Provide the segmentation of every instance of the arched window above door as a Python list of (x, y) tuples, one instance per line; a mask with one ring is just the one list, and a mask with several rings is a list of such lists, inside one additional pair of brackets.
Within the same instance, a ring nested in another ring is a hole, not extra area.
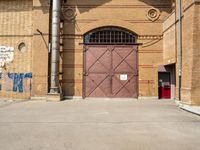
[(119, 45), (119, 44), (123, 45), (130, 44), (135, 44), (137, 39), (137, 35), (134, 33), (122, 28), (116, 27), (103, 27), (96, 29), (89, 32), (85, 34), (84, 39), (84, 43), (87, 44), (113, 44), (111, 45), (115, 44)]

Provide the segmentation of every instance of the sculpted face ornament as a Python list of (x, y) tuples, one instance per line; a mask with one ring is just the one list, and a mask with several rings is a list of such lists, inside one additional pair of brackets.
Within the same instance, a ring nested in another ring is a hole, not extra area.
[(148, 8), (146, 15), (149, 20), (154, 21), (158, 20), (160, 16), (160, 12), (159, 9), (154, 8), (150, 8), (149, 10)]

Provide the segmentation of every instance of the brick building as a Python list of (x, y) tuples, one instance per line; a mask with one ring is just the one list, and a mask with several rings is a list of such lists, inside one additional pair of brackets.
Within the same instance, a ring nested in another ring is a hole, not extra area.
[[(168, 0), (164, 1), (160, 0), (101, 0), (97, 1), (83, 0), (65, 0), (61, 1), (60, 29), (59, 60), (59, 73), (52, 75), (52, 48), (53, 34), (52, 30), (54, 21), (53, 17), (52, 8), (53, 4), (51, 0), (2, 0), (0, 3), (0, 62), (0, 96), (15, 99), (37, 99), (46, 98), (53, 99), (61, 95), (65, 98), (72, 97), (127, 97), (140, 98), (147, 97), (181, 98), (182, 102), (189, 104), (199, 105), (200, 101), (198, 98), (200, 81), (198, 77), (199, 69), (197, 68), (199, 61), (199, 48), (198, 37), (200, 21), (199, 11), (200, 9), (198, 0), (182, 0), (182, 53), (180, 53), (180, 41), (178, 37), (179, 34), (178, 1)], [(58, 76), (59, 80), (58, 93), (51, 93), (51, 75)], [(181, 86), (179, 86), (179, 72), (181, 68)], [(178, 66), (181, 57), (182, 67)]]

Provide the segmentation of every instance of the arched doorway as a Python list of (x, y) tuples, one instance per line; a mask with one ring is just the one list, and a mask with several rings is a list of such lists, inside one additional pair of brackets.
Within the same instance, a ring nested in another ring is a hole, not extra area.
[(84, 72), (83, 97), (124, 97), (137, 98), (138, 96), (138, 47), (136, 43), (137, 39), (137, 35), (134, 33), (122, 28), (116, 27), (102, 27), (89, 32), (84, 35)]

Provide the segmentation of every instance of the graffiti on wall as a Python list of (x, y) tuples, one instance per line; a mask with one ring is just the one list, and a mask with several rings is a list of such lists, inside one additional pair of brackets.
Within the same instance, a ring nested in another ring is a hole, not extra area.
[(0, 73), (0, 91), (15, 92), (23, 93), (24, 92), (30, 92), (31, 90), (31, 85), (32, 73)]
[(14, 59), (14, 47), (0, 46), (0, 91), (13, 92), (23, 93), (24, 92), (30, 92), (31, 90), (31, 85), (32, 73), (3, 73), (3, 68), (5, 68), (7, 63), (8, 64), (11, 63)]
[(14, 58), (14, 48), (12, 47), (0, 46), (0, 72), (2, 72), (2, 68), (7, 64), (12, 62)]

